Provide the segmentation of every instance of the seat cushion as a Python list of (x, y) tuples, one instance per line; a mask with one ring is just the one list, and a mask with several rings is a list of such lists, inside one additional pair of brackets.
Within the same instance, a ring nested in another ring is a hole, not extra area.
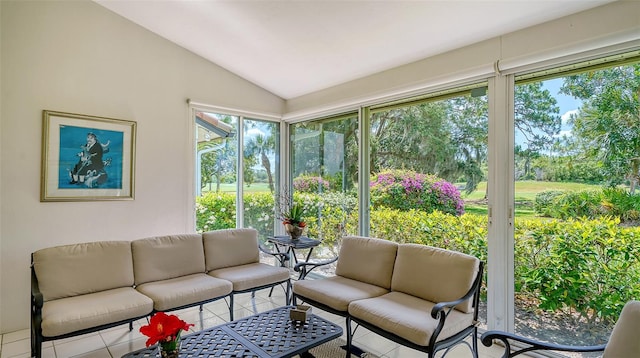
[(379, 296), (388, 293), (389, 291), (381, 287), (339, 276), (334, 276), (322, 279), (295, 281), (293, 284), (293, 292), (298, 295), (326, 305), (338, 311), (347, 312), (349, 304), (353, 301)]
[(211, 271), (208, 274), (214, 277), (226, 280), (231, 282), (233, 286), (233, 291), (244, 291), (263, 286), (270, 285), (288, 280), (290, 276), (287, 268), (273, 266), (262, 263), (252, 263), (243, 265), (219, 269)]
[(336, 264), (335, 275), (344, 277), (381, 287), (386, 289), (390, 289), (393, 270), (397, 252), (398, 244), (390, 241), (374, 238), (354, 236), (347, 236), (342, 239), (338, 262)]
[[(352, 317), (365, 321), (414, 343), (423, 346), (427, 346), (432, 335), (437, 326), (438, 321), (432, 318), (430, 313), (435, 304), (432, 302), (399, 292), (392, 292), (375, 298), (354, 301), (349, 305), (348, 312)], [(438, 341), (451, 336), (465, 328), (473, 325), (473, 314), (452, 310), (447, 318), (445, 325), (438, 337)]]
[(46, 337), (53, 337), (80, 330), (140, 317), (150, 314), (153, 308), (153, 301), (149, 298), (132, 288), (127, 287), (53, 300), (44, 303), (42, 311), (42, 334)]
[(199, 273), (205, 274), (204, 250), (203, 252), (202, 236), (199, 234), (184, 234), (182, 235), (172, 235), (135, 240), (131, 242), (134, 266), (135, 285), (139, 285), (148, 282), (163, 280)]
[(626, 303), (615, 325), (603, 354), (603, 358), (613, 358), (640, 357), (640, 341), (638, 337), (640, 330), (640, 301), (632, 301)]
[(33, 263), (40, 290), (45, 301), (67, 297), (87, 294), (112, 289), (124, 287), (133, 287), (134, 280), (131, 250), (131, 243), (127, 241), (105, 241), (101, 242), (83, 243), (46, 248), (33, 253)]
[[(406, 293), (435, 303), (453, 301), (459, 299), (469, 291), (478, 273), (480, 261), (475, 257), (458, 252), (417, 244), (403, 244), (398, 247), (398, 252), (393, 273), (391, 290)], [(455, 307), (463, 312), (467, 313), (473, 311), (471, 299)]]
[(139, 292), (151, 298), (154, 303), (154, 309), (158, 311), (170, 310), (179, 307), (186, 306), (228, 295), (232, 292), (232, 286), (231, 282), (213, 277), (203, 273), (190, 275), (159, 281), (145, 283), (136, 287)]
[(223, 268), (259, 262), (259, 252), (257, 230), (253, 229), (227, 229), (207, 232), (202, 234), (205, 254), (207, 272)]

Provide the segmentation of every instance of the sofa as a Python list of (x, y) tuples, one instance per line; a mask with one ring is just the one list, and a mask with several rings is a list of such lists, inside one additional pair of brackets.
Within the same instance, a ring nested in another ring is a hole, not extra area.
[[(294, 268), (301, 273), (301, 279), (293, 283), (293, 302), (301, 301), (329, 312), (345, 317), (347, 337), (347, 351), (359, 355), (361, 351), (351, 344), (353, 332), (350, 326), (353, 322), (397, 343), (427, 353), (429, 357), (434, 357), (436, 352), (464, 342), (465, 338), (472, 337), (470, 348), (477, 358), (477, 309), (483, 273), (483, 262), (476, 258), (462, 253), (418, 244), (401, 244), (376, 238), (349, 236), (343, 238), (338, 258), (322, 262), (301, 262)], [(309, 274), (313, 269), (336, 261), (335, 275), (323, 278), (309, 279)]]
[(33, 252), (31, 256), (31, 338), (32, 356), (40, 357), (42, 342), (75, 336), (128, 323), (131, 330), (133, 321), (150, 315), (158, 311), (170, 311), (199, 305), (201, 310), (204, 303), (228, 298), (230, 320), (233, 320), (233, 295), (286, 284), (286, 304), (290, 303), (290, 274), (287, 268), (260, 263), (260, 251), (276, 256), (279, 263), (287, 260), (286, 254), (268, 252), (259, 243), (256, 229), (228, 229), (196, 234), (168, 235), (128, 241), (107, 241), (83, 243), (46, 248)]

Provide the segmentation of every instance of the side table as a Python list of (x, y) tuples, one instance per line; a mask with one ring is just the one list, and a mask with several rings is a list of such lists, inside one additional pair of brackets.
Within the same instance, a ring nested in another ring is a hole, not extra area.
[[(290, 236), (275, 236), (271, 237), (267, 237), (267, 241), (273, 243), (277, 252), (280, 253), (280, 248), (281, 246), (286, 248), (286, 252), (291, 254), (296, 265), (298, 262), (296, 255), (295, 250), (302, 249), (309, 249), (309, 252), (307, 253), (305, 261), (308, 261), (311, 256), (313, 249), (322, 242), (319, 240), (313, 239), (306, 237), (301, 237), (296, 240), (292, 240)], [(281, 262), (281, 265), (284, 266), (284, 262)]]

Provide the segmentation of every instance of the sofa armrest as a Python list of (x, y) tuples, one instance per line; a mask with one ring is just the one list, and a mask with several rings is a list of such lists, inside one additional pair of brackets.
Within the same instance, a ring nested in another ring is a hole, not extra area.
[(32, 264), (31, 267), (31, 296), (32, 314), (36, 308), (38, 312), (42, 310), (43, 304), (43, 296), (41, 292), (40, 292), (38, 280), (34, 269)]
[(290, 256), (289, 253), (285, 252), (274, 252), (270, 251), (265, 247), (261, 244), (259, 244), (259, 247), (260, 251), (266, 254), (274, 256), (275, 259), (279, 262), (281, 267), (286, 267), (286, 262), (290, 260)]
[[(505, 351), (502, 357), (505, 358), (509, 358), (535, 350), (546, 350), (572, 352), (593, 352), (604, 351), (607, 344), (591, 346), (579, 346), (561, 345), (543, 342), (502, 331), (493, 330), (485, 332), (481, 337), (482, 344), (489, 347), (494, 343), (494, 340), (498, 340), (502, 341), (505, 348)], [(511, 352), (511, 341), (519, 342), (518, 346), (519, 350)]]
[(331, 259), (323, 261), (313, 262), (306, 262), (302, 261), (295, 265), (294, 270), (295, 271), (300, 273), (298, 280), (304, 280), (309, 273), (315, 268), (327, 265), (337, 261), (339, 257), (336, 257)]
[[(434, 319), (441, 319), (446, 318), (450, 311), (454, 309), (457, 305), (462, 303), (470, 299), (473, 299), (474, 315), (474, 320), (477, 320), (478, 311), (477, 309), (479, 301), (480, 291), (482, 280), (483, 279), (484, 263), (480, 261), (478, 272), (471, 287), (465, 295), (458, 299), (453, 301), (445, 302), (439, 302), (432, 308), (431, 315)], [(446, 317), (440, 317), (442, 313)]]

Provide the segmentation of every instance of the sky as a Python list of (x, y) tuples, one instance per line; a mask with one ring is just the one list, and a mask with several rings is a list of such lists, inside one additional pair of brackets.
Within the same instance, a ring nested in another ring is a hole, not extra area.
[[(571, 115), (577, 112), (581, 105), (581, 101), (571, 96), (569, 96), (559, 93), (563, 83), (563, 78), (557, 78), (543, 81), (543, 88), (548, 89), (553, 97), (557, 100), (557, 105), (559, 108), (559, 113), (562, 119), (561, 131), (557, 137), (567, 136), (571, 136), (572, 127), (568, 122)], [(515, 142), (523, 148), (527, 147), (523, 136), (516, 130), (515, 137)]]

